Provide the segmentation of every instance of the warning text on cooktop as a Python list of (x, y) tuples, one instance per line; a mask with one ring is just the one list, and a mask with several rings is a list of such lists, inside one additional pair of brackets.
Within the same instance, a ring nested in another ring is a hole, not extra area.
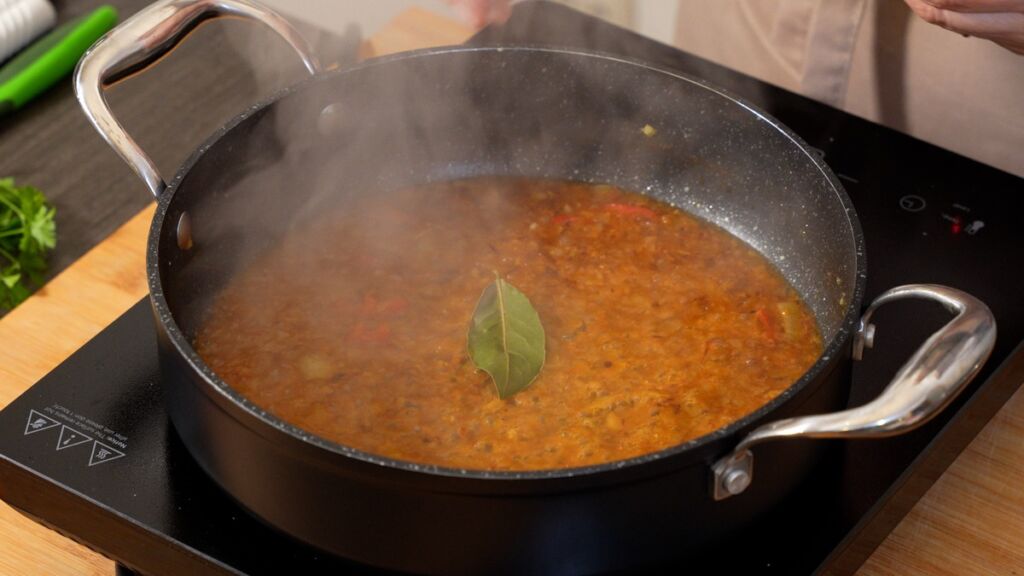
[(53, 437), (54, 449), (72, 458), (81, 459), (83, 464), (91, 467), (121, 458), (126, 455), (128, 437), (58, 403), (38, 410), (32, 409), (28, 412), (24, 435), (45, 434)]

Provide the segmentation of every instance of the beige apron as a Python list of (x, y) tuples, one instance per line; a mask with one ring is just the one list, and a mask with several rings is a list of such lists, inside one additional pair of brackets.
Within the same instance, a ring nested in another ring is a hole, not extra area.
[(927, 23), (913, 15), (901, 0), (679, 0), (678, 46), (690, 52), (901, 131), (1024, 177), (1024, 58), (983, 39), (967, 38)]

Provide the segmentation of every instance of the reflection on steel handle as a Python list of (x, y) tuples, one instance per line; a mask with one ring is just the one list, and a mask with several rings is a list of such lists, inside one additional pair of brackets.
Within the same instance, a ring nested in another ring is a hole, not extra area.
[(207, 20), (225, 17), (237, 17), (262, 22), (282, 37), (299, 55), (310, 74), (318, 74), (320, 66), (310, 46), (286, 20), (271, 11), (248, 0), (161, 0), (140, 11), (100, 39), (82, 58), (76, 70), (74, 84), (77, 97), (88, 118), (101, 135), (144, 181), (154, 195), (159, 197), (167, 185), (153, 162), (113, 116), (104, 97), (104, 90), (120, 81), (146, 69), (172, 50), (197, 26)]
[(859, 360), (864, 348), (873, 345), (874, 327), (869, 321), (877, 308), (889, 302), (906, 298), (923, 298), (936, 300), (956, 316), (928, 339), (899, 370), (887, 388), (873, 402), (837, 413), (791, 418), (769, 423), (752, 431), (731, 452), (713, 465), (713, 498), (721, 500), (743, 492), (752, 481), (753, 463), (752, 447), (765, 441), (792, 438), (875, 438), (901, 434), (922, 425), (942, 410), (977, 373), (992, 351), (996, 336), (995, 320), (987, 306), (969, 294), (946, 286), (917, 284), (894, 288), (882, 294), (871, 304), (862, 317), (854, 343), (854, 358)]

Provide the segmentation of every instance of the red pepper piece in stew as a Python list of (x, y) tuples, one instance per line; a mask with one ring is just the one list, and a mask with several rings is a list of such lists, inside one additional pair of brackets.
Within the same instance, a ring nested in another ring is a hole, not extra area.
[(765, 308), (759, 308), (755, 313), (755, 315), (764, 335), (770, 340), (776, 340), (778, 335), (778, 331), (774, 321)]

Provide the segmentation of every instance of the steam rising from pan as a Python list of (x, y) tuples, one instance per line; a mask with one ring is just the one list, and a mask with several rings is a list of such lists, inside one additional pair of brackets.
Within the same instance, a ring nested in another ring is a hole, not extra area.
[[(293, 90), (225, 136), (226, 141), (197, 163), (180, 187), (186, 191), (190, 180), (204, 181), (207, 189), (194, 195), (204, 222), (195, 221), (197, 244), (225, 246), (219, 255), (197, 256), (189, 262), (198, 283), (203, 271), (220, 282), (291, 230), (307, 226), (328, 210), (343, 210), (363, 194), (382, 194), (415, 184), (484, 175), (525, 176), (611, 184), (655, 196), (716, 223), (753, 245), (775, 263), (813, 309), (824, 337), (830, 339), (841, 322), (855, 282), (855, 263), (845, 257), (856, 243), (846, 215), (835, 203), (836, 188), (814, 160), (796, 147), (788, 133), (738, 102), (698, 82), (615, 58), (543, 49), (492, 48), (484, 49), (443, 49), (383, 58), (334, 73)], [(380, 221), (359, 250), (387, 250), (388, 238), (402, 232)], [(497, 220), (512, 206), (491, 205), (482, 218)], [(655, 128), (654, 135), (643, 132), (646, 124)], [(334, 246), (323, 250), (346, 250), (352, 247)]]

